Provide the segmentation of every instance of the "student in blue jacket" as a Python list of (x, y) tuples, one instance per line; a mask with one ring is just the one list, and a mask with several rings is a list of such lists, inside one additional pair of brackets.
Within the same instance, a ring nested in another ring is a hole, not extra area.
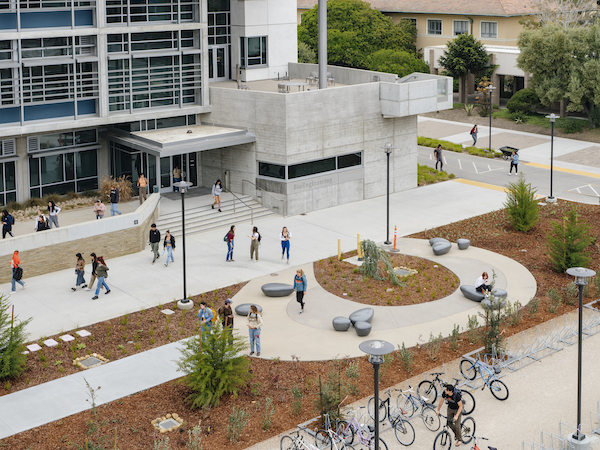
[(302, 269), (298, 269), (294, 278), (294, 289), (296, 292), (297, 303), (298, 301), (301, 305), (301, 309), (300, 314), (304, 312), (304, 304), (305, 304), (303, 300), (305, 292), (307, 288), (307, 282), (306, 277)]

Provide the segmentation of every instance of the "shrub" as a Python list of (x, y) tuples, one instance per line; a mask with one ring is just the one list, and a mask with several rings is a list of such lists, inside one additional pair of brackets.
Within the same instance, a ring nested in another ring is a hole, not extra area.
[(361, 244), (363, 251), (363, 264), (357, 269), (367, 276), (377, 280), (388, 279), (383, 276), (383, 270), (379, 268), (379, 261), (381, 260), (385, 266), (390, 279), (394, 285), (404, 285), (399, 280), (395, 273), (388, 254), (378, 247), (376, 243), (370, 240), (363, 240)]
[(99, 198), (101, 194), (100, 193), (99, 191), (93, 190), (85, 190), (81, 195), (82, 197), (87, 198)]
[(315, 64), (318, 63), (316, 53), (309, 45), (304, 42), (298, 42), (298, 62), (301, 63)]
[(525, 113), (521, 111), (516, 111), (518, 112), (511, 113), (509, 117), (509, 118), (517, 123), (522, 123), (526, 122), (529, 116)]
[(133, 185), (131, 181), (127, 176), (124, 175), (118, 178), (114, 178), (113, 176), (108, 177), (103, 177), (100, 184), (100, 197), (103, 201), (109, 198), (110, 196), (111, 187), (114, 185), (119, 189), (119, 202), (126, 202), (130, 201), (133, 197), (134, 192)]
[(21, 203), (14, 201), (8, 203), (5, 208), (10, 212), (11, 212), (24, 209), (24, 207)]
[(586, 267), (591, 261), (589, 254), (586, 250), (594, 240), (590, 235), (590, 227), (585, 223), (578, 220), (579, 215), (574, 208), (563, 219), (563, 223), (552, 222), (552, 230), (547, 237), (547, 242), (548, 254), (553, 267), (556, 272), (562, 272), (571, 267)]
[(72, 191), (65, 194), (64, 197), (65, 200), (71, 200), (81, 198), (81, 195), (73, 191)]
[(467, 334), (469, 342), (473, 344), (477, 341), (480, 332), (479, 329), (479, 325), (477, 315), (470, 316), (469, 314), (468, 318), (467, 329), (468, 329)]
[(239, 437), (242, 431), (248, 423), (250, 415), (244, 408), (238, 408), (237, 406), (233, 406), (233, 411), (229, 418), (229, 424), (227, 427), (227, 437), (229, 441), (234, 443), (238, 442)]
[(471, 116), (473, 111), (475, 107), (475, 104), (466, 104), (465, 103), (464, 108), (467, 114), (467, 116)]
[(487, 307), (483, 306), (485, 310), (485, 314), (479, 313), (480, 317), (485, 318), (485, 329), (483, 335), (483, 346), (484, 344), (486, 354), (496, 355), (501, 354), (504, 348), (504, 332), (500, 330), (500, 326), (503, 319), (504, 318), (501, 306), (502, 299), (497, 297), (492, 293), (490, 298), (491, 306)]
[(411, 350), (406, 348), (404, 342), (403, 342), (401, 348), (398, 344), (399, 357), (404, 367), (407, 372), (411, 372), (413, 363), (414, 362), (414, 358), (413, 354)]
[(470, 146), (465, 148), (466, 152), (472, 155), (489, 158), (494, 158), (503, 156), (501, 152), (491, 151), (487, 151), (487, 149), (484, 149), (472, 146)]
[(50, 201), (52, 201), (56, 204), (57, 204), (63, 200), (62, 196), (58, 194), (48, 194), (42, 197), (43, 205), (47, 206)]
[[(465, 105), (464, 103), (453, 103), (453, 109), (462, 109), (466, 106)], [(458, 82), (457, 78), (455, 81), (458, 83)], [(455, 92), (457, 92), (456, 90)]]
[(571, 118), (565, 118), (563, 119), (558, 119), (556, 123), (556, 127), (560, 129), (566, 133), (576, 133), (582, 132), (584, 124), (583, 120)]
[(19, 321), (18, 319), (12, 320), (9, 311), (11, 304), (8, 298), (4, 295), (0, 295), (0, 380), (13, 379), (17, 378), (25, 370), (26, 358), (24, 354), (27, 335), (24, 329), (31, 320)]
[(519, 112), (525, 114), (533, 114), (540, 103), (540, 99), (533, 88), (526, 88), (520, 90), (512, 96), (510, 100), (507, 103), (507, 109), (512, 113)]
[(525, 179), (521, 173), (517, 182), (509, 183), (507, 190), (507, 200), (505, 206), (509, 221), (514, 228), (518, 231), (527, 232), (535, 226), (539, 218), (538, 206), (535, 197), (536, 190), (529, 184), (525, 183)]
[(327, 413), (332, 421), (341, 418), (340, 415), (339, 406), (343, 399), (341, 375), (341, 368), (342, 362), (335, 358), (331, 363), (330, 369), (324, 382), (319, 375), (319, 392), (315, 400), (315, 406), (322, 417)]
[(443, 150), (453, 151), (460, 153), (464, 150), (461, 144), (456, 144), (449, 141), (435, 139), (424, 137), (418, 137), (418, 145), (434, 148), (441, 144)]
[(428, 343), (424, 345), (426, 346), (426, 351), (430, 360), (433, 361), (437, 358), (441, 349), (441, 345), (442, 337), (441, 333), (436, 337), (430, 332), (430, 337)]
[(26, 201), (24, 205), (26, 209), (27, 208), (45, 207), (48, 205), (40, 198), (36, 197), (32, 197)]

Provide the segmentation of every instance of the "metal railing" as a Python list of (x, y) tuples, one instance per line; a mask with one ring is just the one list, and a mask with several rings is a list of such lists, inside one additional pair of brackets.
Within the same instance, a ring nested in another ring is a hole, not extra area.
[[(279, 197), (271, 192), (265, 190), (261, 188), (258, 188), (256, 184), (248, 180), (242, 179), (242, 194), (246, 196), (244, 189), (244, 183), (248, 183), (254, 186), (256, 192), (257, 192), (256, 196), (260, 201), (261, 205), (265, 206), (263, 203), (263, 193), (269, 194), (273, 198), (281, 203), (281, 208), (279, 211), (285, 218), (287, 215), (286, 203), (284, 199)], [(261, 195), (257, 195), (259, 191)], [(280, 208), (274, 207), (278, 209)]]
[(236, 212), (236, 199), (240, 202), (244, 204), (250, 210), (251, 214), (251, 223), (253, 226), (253, 208), (237, 196), (237, 195), (230, 191), (226, 190), (223, 191), (227, 192), (233, 196), (233, 209), (235, 214)]

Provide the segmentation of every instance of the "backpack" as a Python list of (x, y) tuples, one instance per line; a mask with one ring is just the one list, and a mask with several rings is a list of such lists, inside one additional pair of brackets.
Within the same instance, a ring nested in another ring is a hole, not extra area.
[(23, 273), (23, 271), (21, 267), (17, 267), (13, 276), (14, 279), (18, 281), (22, 279)]
[(223, 241), (226, 242), (228, 242), (228, 239), (229, 231), (224, 237)]
[(10, 214), (8, 214), (7, 221), (8, 225), (13, 226), (15, 222), (14, 217)]
[(209, 308), (212, 312), (213, 316), (211, 322), (213, 322), (213, 323), (217, 321), (218, 317), (218, 316), (215, 310), (213, 309), (215, 308), (210, 307)]
[(173, 251), (175, 248), (175, 238), (172, 234), (171, 237), (171, 241)]
[(259, 232), (258, 241), (260, 244), (262, 237), (260, 233)]

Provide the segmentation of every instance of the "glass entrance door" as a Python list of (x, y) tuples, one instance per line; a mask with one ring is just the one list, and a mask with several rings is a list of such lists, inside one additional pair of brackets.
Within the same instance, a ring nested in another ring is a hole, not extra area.
[(209, 81), (225, 81), (229, 79), (228, 54), (228, 46), (215, 47), (209, 47)]
[(160, 158), (160, 170), (161, 174), (160, 181), (160, 193), (174, 192), (173, 183), (177, 181), (188, 181), (192, 183), (192, 188), (198, 186), (197, 167), (196, 163), (197, 159), (197, 152), (186, 154), (174, 155), (170, 157), (164, 157)]

